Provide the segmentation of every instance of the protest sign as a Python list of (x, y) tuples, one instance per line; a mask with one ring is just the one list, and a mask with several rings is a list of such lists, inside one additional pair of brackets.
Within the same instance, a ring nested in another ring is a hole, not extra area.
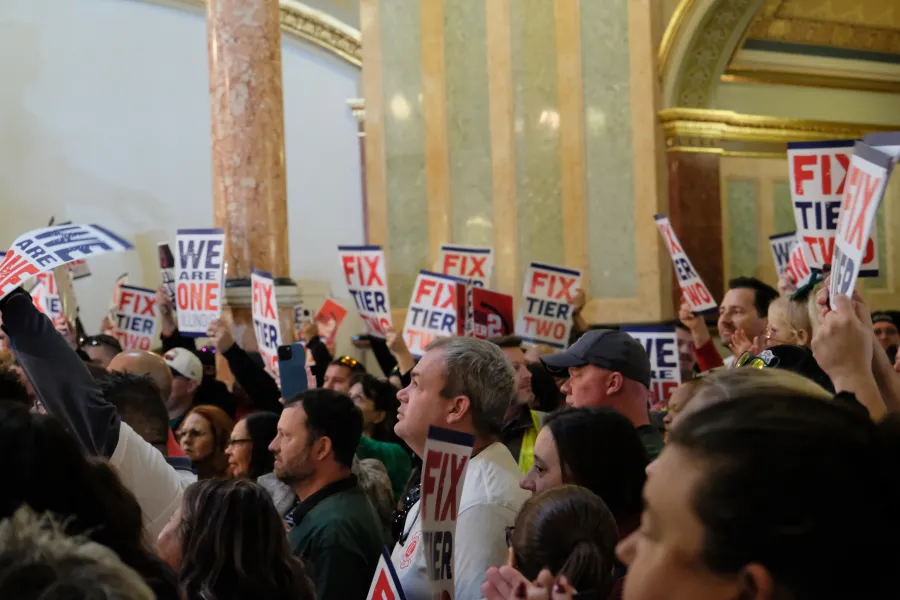
[(493, 264), (493, 248), (453, 245), (446, 244), (441, 246), (436, 269), (438, 273), (455, 277), (465, 280), (471, 280), (474, 286), (481, 287), (487, 287), (490, 283)]
[(886, 187), (892, 160), (890, 156), (862, 142), (856, 142), (847, 177), (836, 228), (829, 295), (831, 299), (838, 294), (851, 296), (867, 254), (867, 247), (881, 201)]
[(114, 335), (124, 350), (140, 350), (149, 351), (157, 341), (156, 333), (158, 318), (156, 307), (156, 291), (149, 289), (125, 285), (121, 285), (118, 290), (116, 311), (114, 323), (115, 330)]
[(68, 269), (73, 280), (78, 280), (90, 276), (91, 272), (86, 260), (82, 259), (78, 259), (68, 264)]
[(63, 304), (60, 297), (55, 275), (52, 271), (38, 274), (35, 278), (37, 282), (30, 292), (35, 306), (52, 321), (55, 328), (59, 331), (63, 332), (67, 331), (68, 326), (63, 309)]
[(471, 293), (471, 310), (467, 319), (471, 319), (471, 324), (467, 324), (467, 335), (481, 339), (493, 337), (512, 335), (514, 330), (514, 319), (513, 296), (481, 288), (472, 288)]
[(116, 333), (116, 329), (115, 324), (117, 320), (117, 311), (119, 303), (119, 299), (122, 286), (127, 285), (128, 281), (128, 273), (124, 273), (116, 278), (113, 288), (111, 302), (108, 309), (107, 314), (101, 327), (101, 333), (115, 337)]
[(900, 157), (900, 132), (882, 132), (865, 135), (863, 139), (864, 143), (892, 157), (894, 166)]
[(430, 426), (428, 432), (422, 469), (420, 510), (422, 541), (427, 575), (431, 584), (432, 598), (454, 600), (454, 542), (456, 538), (456, 525), (460, 500), (466, 473), (474, 442), (472, 435)]
[(684, 297), (695, 314), (699, 314), (716, 311), (718, 307), (710, 292), (695, 269), (680, 243), (667, 216), (661, 214), (655, 216), (654, 219), (662, 235), (673, 262), (677, 278)]
[(654, 399), (654, 405), (658, 402), (668, 402), (676, 388), (681, 384), (681, 375), (677, 339), (675, 328), (671, 326), (626, 326), (621, 328), (643, 345), (649, 359), (651, 370), (651, 393)]
[[(813, 269), (821, 271), (826, 264), (832, 264), (837, 224), (854, 145), (852, 139), (817, 142), (788, 142), (788, 154), (790, 185), (797, 229), (797, 238), (806, 256), (806, 262)], [(878, 276), (878, 260), (876, 240), (866, 238), (866, 254), (860, 269), (860, 276)]]
[(345, 317), (348, 311), (331, 298), (327, 298), (317, 313), (315, 319), (318, 326), (319, 336), (329, 349), (333, 350), (337, 331)]
[(189, 337), (200, 337), (205, 336), (210, 323), (221, 316), (223, 290), (224, 244), (224, 231), (220, 229), (182, 229), (177, 231), (176, 240), (176, 306), (180, 333)]
[(526, 273), (521, 304), (515, 330), (525, 341), (543, 344), (556, 348), (564, 349), (568, 345), (573, 319), (572, 301), (581, 284), (581, 272), (578, 270), (532, 262)]
[(73, 261), (109, 252), (116, 252), (131, 249), (133, 245), (107, 230), (96, 225), (80, 225), (68, 224), (44, 228), (28, 232), (18, 237), (12, 244), (0, 265), (0, 298), (4, 297), (24, 282), (38, 274)]
[(466, 300), (466, 285), (465, 281), (452, 277), (427, 271), (421, 271), (416, 280), (406, 317), (403, 336), (412, 355), (417, 358), (422, 358), (426, 348), (434, 338), (463, 335)]
[(790, 261), (790, 254), (796, 242), (796, 232), (789, 232), (768, 237), (776, 268), (776, 273), (780, 276), (787, 267)]
[(294, 337), (295, 341), (303, 340), (303, 332), (305, 325), (314, 319), (312, 312), (308, 309), (305, 306), (302, 299), (293, 307)]
[(403, 592), (395, 570), (392, 563), (391, 557), (387, 550), (383, 549), (367, 596), (367, 600), (407, 600)]
[(809, 279), (813, 272), (807, 262), (806, 255), (801, 245), (796, 241), (791, 250), (789, 257), (789, 262), (785, 269), (786, 273), (794, 285), (801, 285)]
[(252, 305), (252, 317), (258, 348), (265, 364), (266, 369), (273, 377), (278, 375), (278, 347), (282, 345), (277, 303), (275, 295), (274, 281), (271, 274), (254, 269), (251, 275)]
[(370, 336), (385, 338), (385, 330), (392, 326), (391, 312), (387, 286), (384, 254), (380, 246), (338, 246), (338, 252), (348, 289)]
[(176, 292), (175, 265), (174, 256), (168, 243), (160, 243), (158, 246), (158, 255), (162, 285), (165, 289), (168, 296), (174, 306), (176, 303)]

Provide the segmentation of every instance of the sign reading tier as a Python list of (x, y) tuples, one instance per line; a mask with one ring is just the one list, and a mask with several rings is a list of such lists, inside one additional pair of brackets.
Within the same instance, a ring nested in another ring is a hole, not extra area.
[(684, 297), (694, 313), (715, 312), (717, 305), (709, 290), (696, 271), (678, 239), (667, 216), (663, 215), (656, 215), (654, 219), (672, 259), (675, 268), (675, 272)]
[(581, 287), (581, 271), (562, 267), (532, 262), (527, 269), (516, 329), (516, 333), (526, 341), (538, 344), (544, 344), (557, 349), (567, 348), (573, 321), (573, 308), (572, 303), (577, 290)]
[(384, 254), (381, 246), (338, 246), (338, 253), (350, 296), (352, 297), (369, 335), (381, 338), (385, 338), (385, 331), (392, 326), (391, 311), (388, 293)]

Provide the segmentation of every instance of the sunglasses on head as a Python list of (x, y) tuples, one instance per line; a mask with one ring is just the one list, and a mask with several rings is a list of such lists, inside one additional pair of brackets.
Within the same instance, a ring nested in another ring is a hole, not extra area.
[(334, 363), (340, 364), (347, 367), (352, 369), (361, 368), (361, 363), (357, 360), (349, 356), (342, 356), (335, 359)]
[(777, 356), (773, 356), (768, 362), (762, 357), (755, 355), (748, 351), (745, 351), (738, 359), (735, 364), (736, 367), (746, 367), (759, 369), (777, 367), (780, 360)]

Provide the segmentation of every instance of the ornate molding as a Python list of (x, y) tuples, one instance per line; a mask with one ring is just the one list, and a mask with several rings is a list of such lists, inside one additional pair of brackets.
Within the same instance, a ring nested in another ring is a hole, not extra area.
[(712, 103), (713, 91), (732, 56), (752, 20), (766, 0), (716, 0), (709, 8), (700, 26), (694, 34), (677, 77), (675, 100), (676, 105), (693, 108), (706, 108)]
[(676, 41), (681, 34), (687, 20), (687, 16), (690, 14), (694, 7), (696, 0), (681, 0), (671, 17), (667, 25), (660, 43), (658, 54), (658, 72), (662, 75), (666, 72)]
[(842, 123), (749, 115), (728, 111), (684, 108), (662, 109), (658, 115), (665, 131), (667, 151), (703, 152), (734, 156), (765, 157), (781, 158), (785, 155), (787, 142), (841, 139), (855, 139), (872, 132), (898, 130), (897, 126)]
[[(282, 31), (294, 37), (310, 42), (361, 69), (362, 61), (361, 35), (360, 31), (325, 13), (295, 0), (279, 0)], [(205, 9), (206, 0), (173, 0), (176, 4), (189, 5)]]
[(888, 54), (900, 54), (900, 30), (809, 19), (762, 17), (754, 20), (749, 29), (749, 37), (755, 39), (811, 45)]

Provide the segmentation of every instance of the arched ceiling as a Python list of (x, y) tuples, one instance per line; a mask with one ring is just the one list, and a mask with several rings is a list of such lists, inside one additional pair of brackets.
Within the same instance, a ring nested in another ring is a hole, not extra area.
[(894, 0), (766, 0), (749, 25), (739, 49), (734, 53), (723, 77), (724, 81), (741, 81), (829, 87), (900, 93), (900, 4)]

